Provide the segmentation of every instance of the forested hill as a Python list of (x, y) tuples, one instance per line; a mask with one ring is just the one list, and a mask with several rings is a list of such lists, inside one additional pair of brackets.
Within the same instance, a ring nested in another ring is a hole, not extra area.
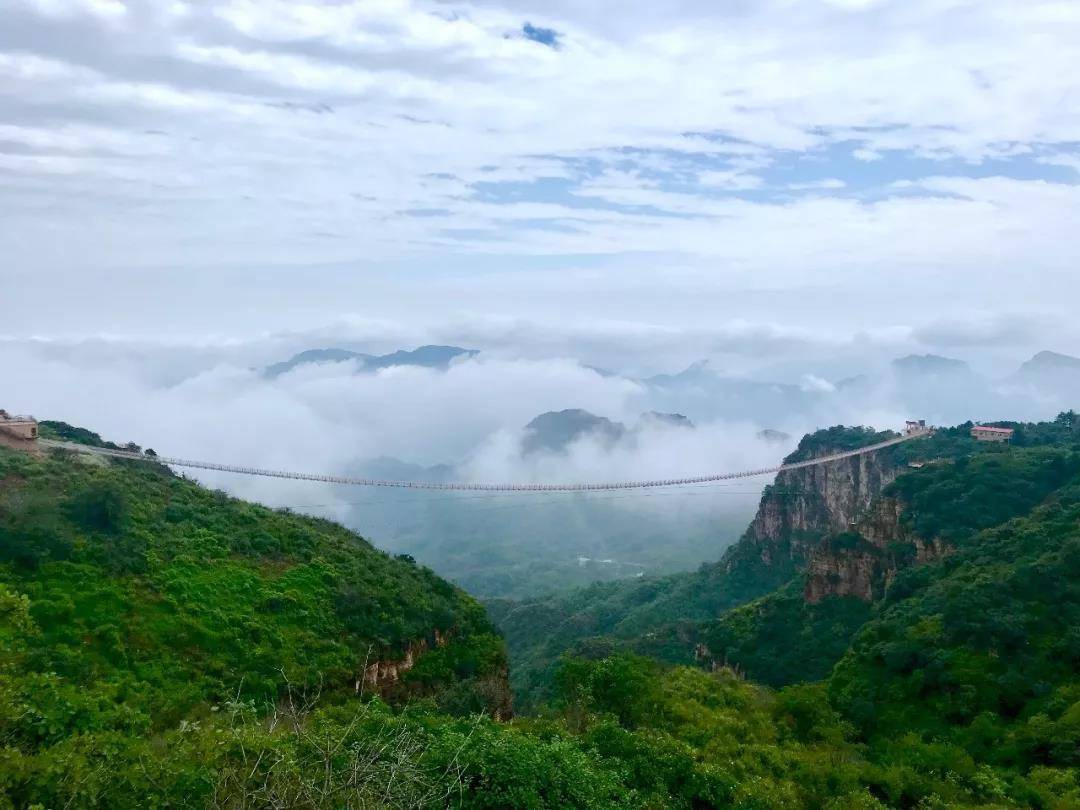
[[(426, 698), (445, 711), (464, 715), (481, 710), (500, 716), (509, 713), (504, 646), (478, 602), (409, 559), (391, 557), (335, 523), (267, 509), (206, 490), (158, 465), (55, 453), (40, 459), (0, 448), (0, 663), (0, 742), (30, 765), (56, 766), (49, 752), (115, 746), (117, 739), (159, 734), (232, 701), (261, 706), (279, 699), (287, 684), (304, 693), (320, 692), (323, 701), (375, 692), (392, 701)], [(76, 433), (89, 442), (98, 438), (87, 431)]]
[[(550, 696), (555, 662), (566, 651), (593, 656), (628, 649), (673, 663), (728, 664), (773, 686), (824, 678), (892, 583), (904, 583), (907, 569), (946, 556), (964, 537), (1026, 514), (1071, 479), (1080, 424), (1068, 413), (1056, 421), (1036, 424), (1009, 423), (1017, 432), (1008, 446), (974, 441), (970, 423), (938, 431), (933, 437), (838, 462), (781, 473), (763, 495), (758, 512), (742, 538), (717, 561), (692, 573), (602, 585), (528, 602), (492, 601), (488, 607), (511, 647), (513, 684), (523, 707)], [(786, 461), (796, 461), (879, 441), (885, 436), (866, 429), (835, 427), (806, 436)]]
[[(531, 672), (535, 712), (507, 721), (503, 647), (477, 603), (409, 560), (389, 557), (338, 526), (237, 502), (146, 463), (0, 454), (0, 807), (405, 808), (737, 808), (741, 810), (846, 810), (1080, 807), (1080, 420), (1064, 413), (1053, 423), (1018, 425), (1013, 445), (976, 444), (963, 426), (869, 459), (777, 478), (742, 541), (718, 563), (696, 573), (578, 594), (575, 602), (534, 603), (510, 622), (512, 644), (551, 651)], [(875, 438), (870, 430), (840, 429), (808, 437), (799, 452), (813, 454)]]

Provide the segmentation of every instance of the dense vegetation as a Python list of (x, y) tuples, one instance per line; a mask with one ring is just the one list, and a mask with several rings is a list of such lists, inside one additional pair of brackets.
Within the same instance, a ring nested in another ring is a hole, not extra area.
[[(700, 492), (668, 492), (633, 501), (624, 495), (566, 493), (547, 495), (484, 495), (413, 491), (390, 498), (356, 497), (355, 491), (340, 496), (350, 505), (346, 523), (360, 528), (382, 548), (411, 555), (479, 598), (506, 598), (523, 599), (589, 585), (597, 581), (614, 581), (691, 570), (707, 559), (714, 559), (741, 534), (757, 503), (754, 494), (709, 499)], [(393, 477), (420, 478), (406, 470)]]
[[(227, 699), (265, 703), (277, 699), (286, 680), (308, 690), (319, 684), (328, 696), (353, 693), (367, 663), (402, 658), (411, 645), (428, 644), (434, 648), (405, 674), (392, 696), (428, 696), (444, 709), (468, 714), (499, 700), (498, 685), (506, 663), (502, 645), (479, 604), (427, 570), (385, 554), (336, 524), (272, 511), (205, 490), (154, 465), (71, 456), (38, 460), (7, 450), (0, 452), (0, 590), (6, 641), (0, 653), (0, 742), (30, 769), (48, 764), (54, 746), (113, 747), (136, 736), (158, 734), (196, 718)], [(449, 642), (436, 646), (435, 634)]]
[[(523, 708), (532, 708), (552, 697), (555, 660), (565, 651), (594, 656), (617, 650), (633, 651), (673, 663), (692, 664), (694, 645), (705, 638), (704, 626), (727, 611), (785, 587), (800, 571), (792, 558), (779, 557), (766, 564), (754, 545), (742, 541), (728, 547), (719, 561), (701, 565), (696, 571), (665, 576), (645, 576), (635, 581), (598, 584), (569, 593), (556, 593), (519, 601), (496, 599), (485, 600), (490, 614), (507, 639), (513, 663), (511, 677), (517, 699)], [(897, 434), (839, 426), (807, 435), (784, 461), (791, 462), (879, 443)], [(823, 673), (846, 647), (846, 640), (832, 643), (834, 653), (827, 663), (821, 659), (816, 670)], [(784, 500), (798, 498), (802, 494), (766, 486), (764, 495)], [(893, 456), (905, 449), (903, 445), (882, 451)], [(848, 621), (849, 636), (859, 625)]]
[[(1080, 808), (1080, 426), (1066, 413), (1054, 423), (1024, 426), (1017, 446), (975, 445), (963, 425), (928, 442), (896, 448), (895, 464), (920, 460), (882, 493), (904, 503), (903, 531), (947, 544), (950, 553), (897, 569), (881, 602), (835, 597), (807, 604), (800, 572), (775, 585), (776, 572), (737, 549), (694, 574), (601, 585), (555, 600), (492, 604), (492, 615), (516, 633), (509, 645), (534, 650), (531, 716), (500, 723), (490, 716), (500, 701), (503, 649), (478, 605), (424, 569), (381, 553), (335, 525), (266, 510), (206, 491), (153, 465), (30, 459), (0, 450), (0, 805), (288, 807), (529, 807), (942, 808)], [(355, 692), (355, 677), (368, 654), (392, 660), (420, 637), (432, 646), (382, 699)], [(856, 530), (828, 538), (830, 553), (870, 553)], [(724, 655), (710, 667), (676, 666), (657, 660), (692, 662), (698, 643)], [(436, 628), (451, 641), (441, 648), (430, 641)]]

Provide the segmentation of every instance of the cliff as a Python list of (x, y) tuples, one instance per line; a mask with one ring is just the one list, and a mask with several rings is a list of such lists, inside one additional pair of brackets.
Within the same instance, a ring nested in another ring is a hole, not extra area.
[[(764, 492), (757, 512), (738, 549), (727, 557), (728, 567), (746, 566), (749, 557), (755, 565), (781, 572), (805, 573), (804, 599), (813, 605), (830, 596), (852, 596), (870, 602), (881, 597), (899, 569), (941, 556), (948, 548), (942, 540), (917, 537), (903, 522), (904, 502), (884, 494), (889, 485), (907, 470), (902, 456), (891, 449), (815, 466), (780, 472), (774, 484)], [(809, 435), (786, 461), (797, 461), (826, 455), (881, 439), (881, 435), (860, 429), (835, 428)]]
[(360, 692), (366, 689), (382, 694), (400, 684), (404, 675), (414, 668), (417, 661), (433, 647), (440, 648), (446, 645), (451, 635), (435, 629), (431, 635), (431, 641), (426, 637), (410, 642), (401, 658), (381, 659), (365, 664), (362, 675), (356, 679), (355, 691)]
[[(356, 677), (353, 690), (358, 693), (373, 692), (393, 702), (405, 702), (412, 698), (436, 696), (447, 687), (446, 671), (461, 662), (450, 646), (454, 640), (455, 630), (441, 631), (435, 628), (429, 635), (410, 642), (401, 656), (365, 662), (363, 669)], [(486, 671), (473, 674), (468, 685), (468, 690), (471, 696), (465, 709), (475, 712), (482, 711), (500, 722), (513, 718), (513, 703), (509, 683), (509, 667), (501, 657), (494, 665), (486, 667)], [(432, 660), (441, 656), (446, 659), (448, 653), (453, 662)]]
[[(883, 451), (779, 473), (773, 485), (764, 492), (757, 512), (740, 544), (751, 548), (764, 565), (772, 565), (787, 557), (797, 565), (804, 565), (824, 536), (847, 531), (866, 515), (885, 487), (894, 480), (902, 469), (893, 452)], [(790, 462), (823, 456), (882, 439), (882, 435), (859, 429), (832, 429), (805, 437), (798, 450), (784, 461)]]
[(804, 599), (813, 605), (830, 596), (851, 596), (870, 602), (881, 598), (899, 570), (936, 559), (947, 553), (950, 545), (940, 538), (925, 539), (915, 534), (902, 519), (906, 506), (900, 499), (882, 495), (870, 504), (861, 518), (853, 519), (849, 530), (835, 535), (826, 536), (810, 553), (807, 560)]

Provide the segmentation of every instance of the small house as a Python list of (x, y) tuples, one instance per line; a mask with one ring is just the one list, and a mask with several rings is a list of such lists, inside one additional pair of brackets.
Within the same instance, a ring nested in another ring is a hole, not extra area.
[(981, 441), (998, 442), (1006, 442), (1010, 441), (1014, 433), (1014, 429), (980, 425), (975, 425), (971, 430), (971, 436), (977, 440)]
[(38, 422), (32, 417), (11, 415), (4, 411), (0, 410), (0, 432), (17, 439), (28, 440), (36, 440), (38, 436)]

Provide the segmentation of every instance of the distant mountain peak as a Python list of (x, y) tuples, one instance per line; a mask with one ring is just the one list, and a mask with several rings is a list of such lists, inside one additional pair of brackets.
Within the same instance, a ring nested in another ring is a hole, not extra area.
[(300, 352), (286, 361), (273, 364), (265, 368), (264, 375), (270, 377), (276, 377), (286, 373), (299, 366), (314, 363), (357, 361), (362, 371), (372, 371), (393, 366), (413, 366), (440, 369), (446, 369), (458, 357), (472, 357), (480, 352), (455, 346), (433, 345), (428, 344), (412, 350), (400, 350), (380, 356), (360, 353), (338, 348), (313, 349)]
[(293, 355), (290, 359), (267, 366), (264, 370), (264, 375), (268, 377), (276, 377), (286, 373), (301, 365), (324, 363), (336, 363), (360, 360), (365, 362), (373, 356), (339, 348), (327, 348), (306, 350)]
[(1018, 370), (1021, 374), (1027, 371), (1058, 370), (1080, 371), (1080, 359), (1072, 356), (1043, 349), (1021, 365)]
[(624, 436), (627, 428), (620, 423), (591, 413), (583, 409), (566, 409), (561, 411), (552, 411), (541, 414), (527, 424), (521, 448), (525, 454), (541, 451), (562, 452), (575, 441), (587, 435), (593, 435), (608, 443), (614, 443)]
[(447, 368), (452, 361), (460, 357), (472, 357), (478, 354), (478, 350), (466, 349), (454, 346), (427, 344), (412, 350), (401, 350), (385, 355), (374, 358), (366, 364), (368, 368), (382, 368), (397, 365), (408, 365), (435, 368)]
[(891, 366), (897, 371), (901, 373), (930, 374), (963, 374), (970, 373), (971, 369), (967, 363), (963, 361), (932, 354), (917, 355), (913, 354), (892, 360)]
[(756, 437), (762, 440), (773, 443), (785, 443), (791, 440), (791, 435), (782, 431), (770, 428), (766, 428), (757, 432)]
[(673, 374), (662, 373), (652, 376), (644, 380), (647, 385), (662, 386), (692, 381), (706, 375), (711, 375), (715, 373), (710, 367), (708, 359), (700, 359), (690, 364), (683, 370)]

